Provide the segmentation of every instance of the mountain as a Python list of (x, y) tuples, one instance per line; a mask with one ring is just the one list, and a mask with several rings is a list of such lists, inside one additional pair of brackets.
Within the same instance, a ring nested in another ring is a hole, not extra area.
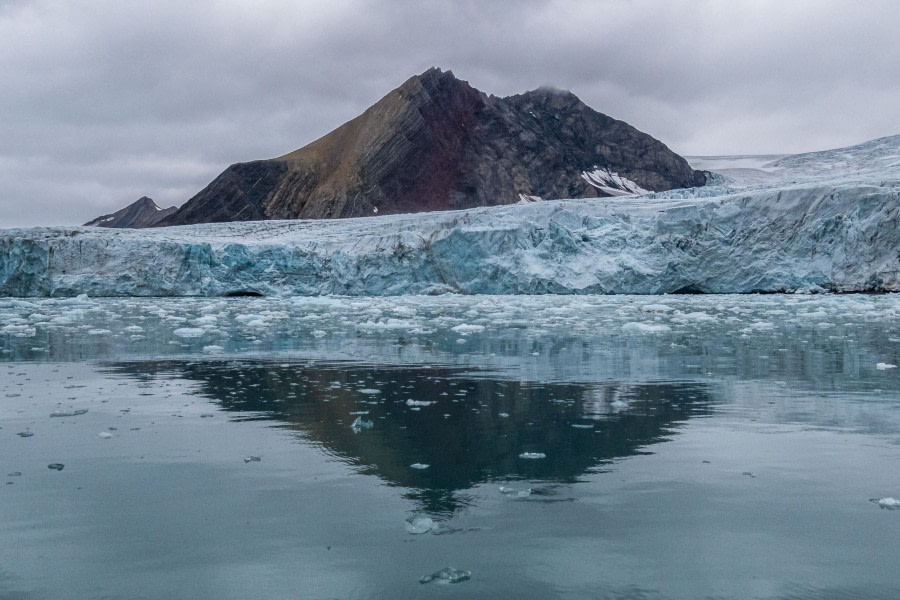
[(691, 168), (686, 161), (657, 140), (623, 122), (594, 111), (570, 92), (544, 88), (505, 98), (489, 96), (446, 72), (434, 68), (411, 78), (354, 119), (321, 138), (284, 156), (232, 165), (173, 214), (158, 222), (158, 226), (230, 221), (339, 218), (490, 206), (540, 198), (585, 198), (704, 185), (706, 175)]
[(98, 217), (84, 224), (86, 226), (91, 226), (115, 228), (142, 228), (152, 226), (162, 219), (174, 213), (178, 208), (174, 206), (162, 210), (151, 198), (145, 196), (116, 212)]

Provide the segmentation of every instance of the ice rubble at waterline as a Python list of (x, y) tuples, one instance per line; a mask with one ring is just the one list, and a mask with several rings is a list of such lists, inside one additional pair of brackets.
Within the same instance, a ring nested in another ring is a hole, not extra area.
[(277, 221), (213, 224), (142, 230), (60, 227), (0, 231), (0, 296), (218, 296), (253, 293), (268, 296), (317, 295), (377, 296), (440, 293), (485, 294), (659, 294), (677, 292), (736, 293), (790, 291), (900, 291), (900, 160), (886, 160), (900, 154), (900, 135), (842, 151), (787, 157), (758, 172), (766, 177), (722, 178), (718, 186), (618, 198), (546, 201), (470, 210), (325, 221)]

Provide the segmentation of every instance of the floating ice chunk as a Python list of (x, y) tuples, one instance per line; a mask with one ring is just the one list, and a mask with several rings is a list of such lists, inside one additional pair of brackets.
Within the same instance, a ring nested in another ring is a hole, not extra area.
[(519, 455), (519, 459), (541, 459), (546, 458), (546, 454), (538, 452), (524, 452)]
[(798, 318), (809, 319), (824, 319), (829, 315), (825, 311), (819, 310), (820, 311), (804, 312), (798, 313), (797, 316)]
[(512, 488), (510, 487), (500, 486), (499, 490), (502, 495), (509, 497), (522, 498), (529, 497), (532, 492), (531, 488), (521, 489)]
[(71, 411), (58, 411), (50, 413), (50, 417), (71, 417), (86, 414), (88, 411), (88, 409), (79, 409)]
[(251, 321), (257, 320), (261, 320), (264, 318), (260, 315), (254, 314), (239, 314), (234, 317), (236, 321), (244, 323)]
[(672, 311), (673, 309), (672, 307), (667, 305), (661, 304), (647, 304), (642, 306), (640, 310), (644, 312), (657, 313), (664, 313)]
[(465, 335), (482, 332), (485, 330), (485, 326), (481, 325), (471, 324), (461, 324), (451, 328), (452, 331)]
[(419, 582), (423, 584), (434, 582), (441, 584), (454, 584), (471, 578), (471, 571), (458, 569), (450, 567), (446, 567), (438, 571), (420, 578)]
[(897, 368), (897, 365), (881, 362), (880, 362), (876, 364), (876, 369), (879, 370), (887, 370)]
[(369, 395), (376, 395), (381, 393), (382, 392), (378, 389), (372, 388), (363, 388), (359, 390), (359, 393)]
[(593, 429), (594, 425), (590, 424), (572, 423), (571, 427), (579, 429)]
[(113, 437), (113, 434), (106, 432), (101, 432), (97, 434), (97, 438), (98, 437), (102, 439), (109, 439)]
[(250, 455), (245, 457), (244, 460), (245, 463), (256, 462), (260, 462), (262, 457)]
[(629, 406), (627, 402), (620, 400), (616, 399), (618, 400), (613, 400), (610, 404), (610, 406), (614, 409), (618, 410), (622, 410), (629, 407), (627, 406)]
[(205, 329), (199, 328), (179, 328), (173, 331), (174, 335), (181, 337), (188, 338), (200, 337), (206, 333)]
[(414, 463), (410, 465), (411, 468), (421, 470), (428, 469), (430, 465), (422, 463)]
[(405, 527), (407, 532), (413, 534), (423, 534), (428, 532), (435, 528), (436, 524), (431, 518), (427, 517), (418, 516), (407, 518)]
[(678, 319), (691, 321), (698, 322), (714, 322), (718, 320), (715, 316), (701, 311), (697, 312), (686, 313), (678, 315)]
[(197, 325), (213, 325), (217, 324), (218, 317), (214, 315), (205, 315), (205, 316), (194, 319), (193, 323)]
[(436, 403), (435, 401), (422, 401), (409, 399), (406, 401), (406, 405), (412, 407), (426, 407)]
[(219, 345), (206, 345), (201, 349), (206, 353), (222, 353), (225, 349)]
[(886, 497), (878, 499), (873, 498), (870, 501), (877, 504), (879, 508), (891, 510), (900, 510), (900, 501), (892, 497)]
[(10, 305), (17, 308), (35, 310), (39, 310), (39, 305), (28, 301), (16, 299), (9, 300)]
[(95, 329), (89, 329), (87, 332), (88, 335), (107, 335), (113, 333), (108, 329), (104, 329), (99, 328)]
[(141, 327), (136, 325), (132, 325), (125, 328), (124, 331), (130, 333), (140, 333), (144, 331), (145, 330)]
[(510, 416), (509, 413), (504, 412), (500, 412), (499, 414), (498, 412), (498, 416), (502, 418), (507, 418)]
[(319, 338), (323, 337), (327, 335), (327, 331), (317, 329), (317, 330), (312, 331), (311, 333), (314, 337)]
[(52, 464), (48, 464), (48, 468), (52, 470), (60, 471), (64, 469), (64, 464), (60, 463), (50, 463)]
[(656, 323), (634, 322), (627, 322), (622, 327), (622, 331), (626, 333), (644, 333), (648, 334), (663, 333), (670, 331), (671, 329), (668, 325)]
[(356, 434), (365, 429), (372, 429), (374, 426), (374, 422), (370, 420), (366, 420), (361, 417), (357, 417), (351, 425), (351, 428)]

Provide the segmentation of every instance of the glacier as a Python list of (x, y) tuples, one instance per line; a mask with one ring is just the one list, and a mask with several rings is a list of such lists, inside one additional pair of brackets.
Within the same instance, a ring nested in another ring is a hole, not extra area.
[(211, 224), (136, 230), (83, 227), (55, 227), (0, 230), (0, 295), (21, 297), (112, 296), (313, 296), (318, 295), (381, 296), (412, 294), (619, 294), (900, 291), (900, 135), (848, 148), (753, 161), (745, 157), (696, 157), (691, 162), (716, 173), (707, 187), (601, 199), (536, 201), (524, 204), (446, 212), (380, 216), (328, 221), (271, 221)]

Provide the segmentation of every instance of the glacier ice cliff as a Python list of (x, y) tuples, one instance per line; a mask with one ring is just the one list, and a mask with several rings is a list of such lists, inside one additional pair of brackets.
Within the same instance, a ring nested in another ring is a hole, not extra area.
[[(900, 290), (900, 178), (895, 167), (856, 178), (847, 174), (801, 178), (796, 164), (771, 183), (751, 186), (725, 179), (723, 185), (622, 198), (548, 201), (468, 210), (326, 221), (271, 221), (183, 226), (148, 230), (116, 230), (76, 227), (0, 230), (0, 296), (215, 296), (241, 294), (282, 295), (389, 295), (435, 293), (492, 294), (654, 294), (684, 292), (733, 293), (824, 290), (848, 292)], [(821, 155), (807, 161), (821, 169)]]

